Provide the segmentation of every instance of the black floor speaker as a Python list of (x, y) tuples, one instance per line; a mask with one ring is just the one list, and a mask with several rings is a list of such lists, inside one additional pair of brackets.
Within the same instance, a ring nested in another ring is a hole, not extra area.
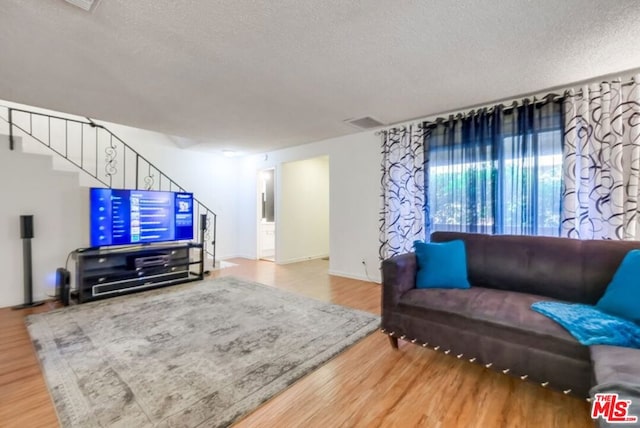
[(33, 215), (21, 215), (20, 218), (20, 229), (21, 239), (30, 239), (34, 238)]
[(33, 284), (32, 261), (32, 245), (31, 241), (34, 235), (33, 215), (20, 215), (20, 234), (23, 246), (23, 276), (24, 302), (23, 304), (12, 307), (12, 309), (23, 309), (41, 305), (45, 302), (33, 302)]

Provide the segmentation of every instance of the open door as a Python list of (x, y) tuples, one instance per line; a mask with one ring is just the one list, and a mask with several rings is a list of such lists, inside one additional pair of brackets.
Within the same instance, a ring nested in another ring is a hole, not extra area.
[(258, 207), (258, 258), (270, 261), (275, 261), (276, 230), (275, 225), (275, 169), (267, 169), (259, 172), (258, 177), (258, 198), (259, 202)]

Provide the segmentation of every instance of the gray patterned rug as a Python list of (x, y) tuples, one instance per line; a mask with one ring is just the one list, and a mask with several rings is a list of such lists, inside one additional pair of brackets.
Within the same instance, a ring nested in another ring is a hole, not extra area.
[(166, 427), (227, 426), (304, 375), (376, 329), (380, 318), (371, 314), (306, 298), (270, 287), (233, 278), (221, 278), (71, 307), (28, 317), (27, 324), (63, 427), (142, 427), (149, 426)]

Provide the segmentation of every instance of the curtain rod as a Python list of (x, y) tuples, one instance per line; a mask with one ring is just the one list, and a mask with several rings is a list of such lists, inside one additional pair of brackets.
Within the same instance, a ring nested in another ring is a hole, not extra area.
[[(586, 86), (619, 83), (623, 87), (633, 85), (635, 82), (634, 78), (624, 81), (621, 79), (615, 79), (611, 81), (602, 81), (599, 83), (586, 83), (578, 86), (577, 90), (573, 87), (566, 88), (562, 91), (562, 95), (557, 93), (551, 92), (539, 99), (534, 95), (513, 100), (509, 106), (504, 102), (499, 102), (493, 105), (475, 108), (465, 111), (456, 111), (449, 113), (445, 118), (444, 114), (431, 115), (437, 117), (431, 120), (424, 119), (401, 126), (396, 126), (382, 130), (376, 131), (374, 135), (384, 135), (389, 132), (400, 132), (404, 131), (411, 126), (423, 126), (424, 123), (435, 124), (441, 122), (450, 120), (451, 117), (458, 118), (463, 118), (474, 115), (483, 110), (491, 111), (497, 106), (504, 106), (506, 111), (508, 111), (519, 106), (524, 105), (524, 101), (531, 102), (535, 105), (541, 103), (558, 102), (568, 97), (579, 97), (583, 96), (583, 88)], [(574, 90), (573, 94), (569, 93)]]

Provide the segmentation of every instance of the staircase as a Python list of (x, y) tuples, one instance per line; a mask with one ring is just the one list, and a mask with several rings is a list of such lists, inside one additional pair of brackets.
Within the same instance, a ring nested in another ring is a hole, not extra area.
[[(29, 144), (36, 153), (53, 155), (54, 168), (62, 171), (80, 172), (80, 181), (82, 186), (124, 189), (150, 190), (184, 192), (186, 190), (107, 128), (87, 118), (86, 120), (56, 116), (4, 106), (0, 106), (0, 133), (4, 128), (9, 136), (9, 150), (18, 149), (18, 140)], [(199, 200), (194, 197), (195, 234), (197, 243), (201, 241), (199, 232), (204, 225), (204, 237), (203, 246), (208, 258), (213, 260), (213, 267), (216, 267), (216, 237), (217, 215)]]

